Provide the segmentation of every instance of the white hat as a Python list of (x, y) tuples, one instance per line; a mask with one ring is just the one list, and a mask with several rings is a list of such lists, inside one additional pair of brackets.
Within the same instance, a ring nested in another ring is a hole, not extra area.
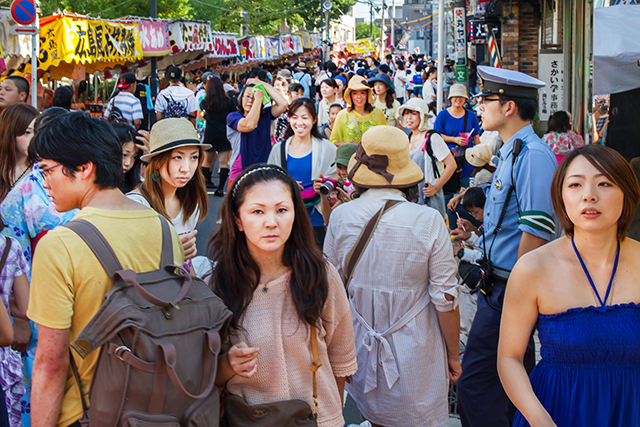
[(401, 125), (405, 127), (403, 119), (403, 115), (405, 110), (417, 111), (420, 115), (420, 123), (419, 130), (422, 131), (429, 130), (428, 123), (428, 118), (432, 116), (429, 110), (428, 103), (420, 98), (410, 98), (406, 103), (399, 107), (396, 113), (396, 119)]

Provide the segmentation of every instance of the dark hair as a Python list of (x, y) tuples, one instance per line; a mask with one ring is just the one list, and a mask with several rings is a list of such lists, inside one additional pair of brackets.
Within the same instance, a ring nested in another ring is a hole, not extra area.
[(473, 208), (479, 208), (484, 209), (486, 198), (484, 191), (478, 187), (469, 187), (465, 192), (462, 198), (461, 205), (465, 210), (469, 211)]
[(560, 226), (562, 226), (567, 236), (574, 236), (574, 226), (566, 211), (562, 194), (563, 186), (567, 171), (572, 162), (580, 156), (584, 156), (590, 163), (615, 185), (621, 189), (624, 195), (623, 208), (617, 226), (617, 236), (619, 240), (624, 240), (626, 232), (632, 221), (640, 198), (640, 191), (637, 178), (629, 162), (620, 154), (611, 148), (594, 144), (590, 144), (571, 151), (560, 164), (556, 170), (551, 185), (551, 197), (556, 215)]
[(54, 93), (54, 97), (52, 102), (52, 106), (61, 107), (70, 110), (72, 105), (73, 97), (73, 89), (68, 86), (61, 86), (56, 89)]
[(220, 74), (220, 80), (224, 83), (229, 80), (230, 76), (229, 73), (225, 73), (227, 72)]
[(20, 76), (16, 76), (12, 75), (5, 78), (5, 80), (9, 80), (13, 81), (16, 87), (19, 94), (22, 93), (27, 93), (27, 98), (30, 90), (30, 86), (29, 81), (25, 78)]
[(570, 118), (567, 112), (563, 111), (557, 111), (549, 118), (548, 125), (548, 132), (567, 133), (571, 128), (571, 123)]
[(344, 109), (343, 105), (339, 103), (334, 103), (330, 105), (329, 106), (329, 110), (331, 110), (331, 108), (337, 107), (341, 109), (341, 110)]
[(244, 79), (247, 79), (248, 77), (249, 76), (245, 73), (240, 73), (238, 77), (239, 82), (240, 81)]
[(291, 274), (289, 283), (292, 301), (301, 320), (319, 327), (322, 311), (328, 295), (327, 265), (319, 248), (315, 245), (311, 223), (297, 184), (293, 178), (281, 168), (275, 165), (255, 164), (242, 172), (235, 181), (228, 195), (224, 198), (218, 214), (217, 226), (208, 244), (208, 258), (217, 264), (212, 273), (210, 285), (213, 290), (233, 313), (231, 327), (239, 330), (242, 317), (251, 302), (260, 279), (260, 268), (249, 252), (245, 234), (238, 229), (236, 222), (247, 191), (256, 185), (267, 182), (278, 181), (285, 185), (291, 193), (295, 217), (289, 238), (285, 244), (282, 259), (283, 265), (290, 268)]
[(288, 93), (298, 92), (300, 91), (304, 91), (304, 87), (299, 83), (292, 83), (288, 88)]
[[(120, 189), (125, 194), (137, 188), (141, 183), (141, 161), (138, 148), (134, 147), (138, 154), (134, 156), (134, 163), (130, 170), (124, 174), (124, 182)], [(139, 134), (134, 128), (127, 123), (123, 122), (117, 122), (112, 125), (122, 148), (126, 143), (133, 142), (135, 147), (137, 141), (136, 138)]]
[(327, 61), (326, 66), (326, 70), (331, 73), (335, 72), (337, 70), (337, 66), (334, 62), (330, 61)]
[(386, 74), (390, 71), (390, 67), (387, 64), (383, 63), (378, 67), (378, 71), (381, 73), (385, 73)]
[[(313, 126), (311, 130), (311, 136), (320, 139), (325, 139), (326, 137), (321, 134), (318, 129), (317, 124), (317, 113), (314, 102), (310, 98), (304, 97), (300, 97), (293, 101), (288, 108), (288, 117), (290, 118), (299, 108), (303, 107), (307, 109), (311, 116), (314, 122)], [(284, 135), (285, 140), (289, 138), (294, 135), (293, 129), (291, 127), (290, 120)], [(287, 159), (283, 159), (284, 162)]]
[(332, 78), (326, 78), (321, 81), (320, 86), (323, 84), (326, 84), (330, 86), (331, 88), (338, 89), (338, 85), (336, 81)]
[[(10, 191), (14, 183), (14, 178), (16, 163), (16, 138), (25, 134), (29, 125), (34, 119), (38, 115), (38, 111), (30, 105), (25, 103), (18, 103), (4, 109), (0, 115), (0, 158), (2, 158), (0, 165), (0, 202), (5, 198)], [(36, 159), (29, 150), (27, 161), (29, 168), (35, 161)]]
[(517, 108), (519, 117), (523, 120), (528, 121), (533, 121), (536, 115), (538, 107), (538, 102), (536, 99), (524, 98), (511, 97), (500, 95), (499, 97), (501, 106), (510, 101), (514, 102)]
[(390, 54), (388, 54), (384, 57), (387, 59), (392, 59), (392, 55)]
[[(414, 203), (417, 203), (420, 197), (419, 185), (417, 184), (412, 186), (404, 188), (396, 188), (403, 193), (407, 201)], [(356, 183), (353, 183), (354, 191), (352, 194), (352, 199), (358, 198), (364, 194), (368, 189), (368, 188), (358, 186)]]
[(92, 117), (88, 114), (83, 112), (72, 112), (52, 119), (37, 131), (31, 143), (34, 147), (39, 159), (50, 159), (63, 165), (63, 173), (68, 176), (74, 177), (81, 166), (89, 162), (93, 163), (95, 170), (95, 178), (94, 183), (101, 189), (120, 188), (123, 184), (124, 179), (122, 165), (122, 148), (113, 127), (105, 120)]
[[(381, 82), (382, 83), (387, 87), (387, 91), (385, 93), (385, 104), (387, 108), (392, 108), (395, 100), (394, 93), (395, 95), (395, 89), (391, 86), (385, 84), (387, 83)], [(375, 85), (375, 81), (373, 84)]]
[(237, 99), (237, 106), (238, 112), (239, 112), (243, 115), (247, 114), (248, 112), (245, 113), (244, 109), (242, 105), (242, 99), (246, 91), (253, 87), (255, 85), (251, 84), (247, 84), (245, 85), (244, 85)]
[(223, 81), (216, 77), (212, 77), (214, 78), (209, 79), (206, 89), (205, 102), (208, 109), (214, 112), (220, 112), (228, 110), (228, 99), (223, 86)]
[(398, 69), (401, 70), (405, 70), (405, 66), (403, 61), (399, 60), (398, 59), (395, 63)]

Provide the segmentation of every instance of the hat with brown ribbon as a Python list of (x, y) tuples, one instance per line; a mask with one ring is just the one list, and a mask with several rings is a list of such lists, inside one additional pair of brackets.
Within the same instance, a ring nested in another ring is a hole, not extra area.
[(361, 144), (357, 147), (355, 155), (350, 159), (348, 169), (348, 178), (361, 188), (382, 188), (386, 187), (397, 188), (406, 188), (417, 184), (425, 178), (421, 168), (409, 158), (409, 141), (406, 134), (398, 128), (389, 126), (375, 126), (364, 132)]

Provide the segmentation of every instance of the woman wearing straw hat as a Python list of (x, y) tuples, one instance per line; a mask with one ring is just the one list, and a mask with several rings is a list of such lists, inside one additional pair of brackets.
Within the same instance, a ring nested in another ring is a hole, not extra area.
[[(409, 426), (436, 427), (448, 422), (448, 397), (449, 383), (457, 380), (461, 373), (459, 357), (459, 315), (457, 304), (460, 288), (456, 279), (456, 267), (446, 226), (438, 212), (407, 202), (418, 200), (418, 183), (423, 182), (424, 176), (419, 166), (409, 158), (409, 141), (403, 131), (389, 126), (377, 126), (367, 131), (349, 163), (349, 177), (356, 189), (357, 198), (336, 208), (331, 215), (324, 247), (324, 253), (345, 280), (354, 324), (358, 369), (346, 388), (356, 402), (362, 415), (376, 426)], [(373, 231), (362, 237), (365, 247), (352, 253), (366, 224), (375, 216), (379, 219)], [(353, 268), (351, 257), (358, 260)]]
[(369, 128), (379, 125), (386, 125), (387, 122), (383, 112), (379, 109), (374, 108), (375, 101), (372, 88), (367, 83), (367, 79), (361, 76), (355, 76), (349, 81), (348, 88), (345, 90), (344, 99), (347, 104), (347, 109), (340, 111), (336, 117), (330, 140), (338, 146), (347, 143), (360, 143), (362, 136)]
[(409, 138), (410, 142), (410, 158), (418, 164), (425, 174), (425, 180), (419, 184), (420, 198), (418, 204), (424, 204), (437, 210), (446, 218), (446, 212), (442, 188), (456, 170), (456, 163), (449, 149), (440, 135), (436, 132), (429, 132), (428, 120), (429, 114), (428, 104), (420, 98), (413, 98), (398, 109), (397, 118), (399, 124), (410, 129), (412, 133)]
[(184, 248), (185, 260), (191, 260), (196, 254), (196, 224), (206, 217), (208, 210), (208, 199), (205, 180), (200, 168), (204, 158), (204, 150), (211, 148), (210, 144), (201, 144), (197, 133), (192, 123), (184, 118), (169, 118), (157, 122), (153, 127), (150, 134), (150, 153), (141, 157), (142, 161), (149, 163), (144, 174), (144, 182), (138, 189), (126, 194), (129, 198), (155, 210), (170, 221), (179, 235)]

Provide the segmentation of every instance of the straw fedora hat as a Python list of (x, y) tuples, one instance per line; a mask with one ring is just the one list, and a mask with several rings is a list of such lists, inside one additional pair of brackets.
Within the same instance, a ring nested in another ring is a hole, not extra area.
[(204, 150), (211, 148), (211, 144), (201, 144), (197, 133), (192, 123), (185, 118), (168, 118), (158, 121), (152, 128), (150, 134), (150, 153), (141, 157), (142, 161), (148, 162), (156, 155), (184, 146), (198, 146)]
[(403, 131), (395, 127), (381, 125), (372, 127), (363, 134), (362, 141), (358, 146), (354, 155), (349, 161), (348, 172), (349, 179), (359, 186), (365, 188), (403, 188), (410, 187), (419, 183), (425, 178), (421, 169), (409, 156), (409, 140)]
[(399, 107), (396, 113), (396, 120), (398, 120), (402, 126), (406, 126), (404, 124), (403, 117), (404, 111), (408, 110), (418, 112), (420, 116), (420, 123), (419, 130), (424, 131), (429, 130), (428, 119), (432, 115), (429, 111), (429, 107), (426, 101), (420, 98), (410, 98), (406, 103)]
[(468, 96), (466, 87), (462, 84), (457, 83), (457, 84), (452, 85), (449, 92), (448, 99), (450, 99), (453, 97), (462, 97), (468, 99), (469, 99), (469, 96)]
[(345, 102), (349, 105), (349, 107), (353, 108), (351, 94), (352, 91), (364, 90), (368, 90), (368, 101), (372, 106), (375, 102), (373, 91), (373, 89), (369, 86), (366, 78), (358, 75), (356, 75), (349, 80), (347, 88), (344, 93), (344, 98)]
[(484, 144), (479, 144), (475, 146), (470, 148), (465, 151), (465, 155), (466, 161), (470, 164), (475, 167), (482, 167), (490, 162), (493, 154), (491, 149), (488, 145)]

